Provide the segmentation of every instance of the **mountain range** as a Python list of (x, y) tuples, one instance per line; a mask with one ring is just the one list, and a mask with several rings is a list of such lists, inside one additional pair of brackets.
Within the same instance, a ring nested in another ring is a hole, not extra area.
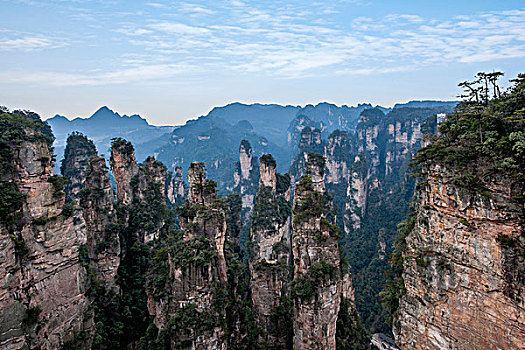
[(183, 126), (156, 126), (149, 124), (146, 119), (136, 114), (129, 116), (120, 114), (105, 106), (101, 107), (89, 118), (75, 118), (71, 120), (59, 114), (47, 120), (56, 138), (54, 145), (57, 160), (55, 169), (58, 173), (68, 135), (75, 131), (81, 132), (92, 140), (99, 151), (109, 159), (109, 150), (112, 138), (119, 137), (125, 138), (135, 145), (137, 161), (142, 161), (148, 156), (154, 156), (164, 163), (172, 170), (179, 165), (185, 170), (192, 161), (202, 161), (207, 167), (209, 176), (218, 180), (219, 188), (226, 188), (233, 177), (232, 165), (237, 161), (239, 141), (247, 139), (253, 147), (254, 156), (260, 156), (266, 153), (271, 153), (277, 161), (278, 171), (287, 172), (298, 148), (298, 138), (302, 129), (307, 126), (320, 129), (324, 138), (337, 129), (354, 133), (362, 110), (376, 108), (384, 113), (401, 108), (434, 108), (436, 113), (453, 111), (456, 101), (411, 101), (403, 104), (397, 104), (391, 109), (366, 103), (355, 106), (339, 106), (325, 102), (314, 105), (298, 106), (271, 104), (251, 104), (233, 103), (212, 109), (207, 115), (188, 121)]

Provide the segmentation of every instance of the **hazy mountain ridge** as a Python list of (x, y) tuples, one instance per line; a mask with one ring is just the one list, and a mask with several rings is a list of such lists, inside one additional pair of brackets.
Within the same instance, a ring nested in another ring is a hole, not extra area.
[[(354, 133), (361, 113), (367, 109), (375, 109), (387, 114), (406, 108), (412, 108), (416, 106), (437, 108), (435, 113), (453, 111), (452, 103), (448, 101), (412, 101), (405, 104), (396, 104), (393, 109), (379, 106), (373, 107), (369, 102), (355, 106), (339, 106), (325, 102), (314, 105), (298, 106), (271, 104), (250, 104), (234, 103), (214, 108), (205, 116), (190, 120), (181, 126), (153, 126), (144, 118), (136, 114), (129, 116), (120, 114), (104, 106), (99, 109), (90, 118), (76, 118), (72, 120), (58, 115), (46, 121), (51, 127), (56, 137), (54, 145), (59, 165), (62, 158), (67, 136), (74, 131), (79, 131), (92, 139), (100, 152), (107, 155), (112, 137), (123, 137), (135, 144), (137, 161), (142, 161), (148, 156), (154, 156), (164, 162), (172, 171), (177, 165), (186, 170), (190, 163), (196, 161), (203, 161), (210, 171), (210, 175), (218, 180), (219, 188), (226, 188), (233, 180), (233, 169), (237, 158), (238, 146), (241, 140), (246, 139), (252, 144), (254, 155), (259, 156), (267, 152), (273, 154), (278, 163), (279, 171), (286, 172), (297, 150), (299, 136), (303, 128), (307, 126), (320, 129), (324, 138), (337, 129)], [(426, 113), (432, 114), (433, 110), (427, 109)]]
[(111, 143), (111, 139), (115, 137), (124, 137), (141, 146), (137, 148), (137, 158), (141, 160), (145, 159), (148, 155), (152, 155), (154, 151), (158, 146), (158, 141), (151, 144), (151, 140), (162, 139), (162, 136), (174, 130), (177, 127), (171, 126), (156, 126), (149, 124), (147, 120), (136, 114), (129, 116), (125, 115), (121, 115), (104, 105), (88, 118), (82, 118), (78, 117), (71, 120), (63, 116), (57, 115), (46, 120), (46, 123), (50, 125), (56, 138), (54, 145), (57, 158), (57, 165), (59, 165), (62, 158), (67, 137), (74, 131), (78, 131), (84, 134), (93, 140), (100, 153), (107, 153)]

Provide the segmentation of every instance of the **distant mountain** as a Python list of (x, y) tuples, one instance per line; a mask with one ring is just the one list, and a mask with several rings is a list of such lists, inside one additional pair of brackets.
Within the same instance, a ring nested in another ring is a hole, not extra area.
[(279, 172), (286, 173), (297, 151), (299, 137), (303, 128), (307, 126), (319, 129), (323, 138), (327, 138), (334, 130), (338, 129), (353, 134), (363, 111), (375, 109), (387, 115), (409, 115), (417, 109), (423, 108), (428, 109), (424, 113), (444, 113), (452, 111), (457, 102), (443, 101), (412, 101), (407, 103), (394, 105), (394, 109), (376, 106), (366, 103), (355, 106), (340, 106), (324, 102), (316, 105), (296, 106), (283, 106), (275, 104), (250, 104), (234, 103), (214, 108), (206, 115), (194, 120), (189, 120), (185, 125), (176, 127), (162, 127), (150, 125), (147, 120), (137, 115), (122, 115), (106, 107), (102, 107), (89, 118), (77, 118), (70, 120), (63, 116), (58, 115), (47, 120), (57, 138), (54, 145), (57, 156), (57, 169), (62, 158), (67, 136), (74, 131), (79, 131), (94, 141), (99, 152), (110, 156), (108, 151), (112, 137), (123, 137), (135, 145), (137, 161), (142, 161), (151, 154), (165, 163), (171, 171), (177, 166), (181, 166), (185, 172), (192, 161), (203, 161), (208, 168), (209, 176), (217, 180), (221, 189), (227, 188), (233, 180), (233, 168), (238, 159), (239, 144), (244, 139), (249, 141), (256, 157), (266, 153), (271, 153), (277, 161)]
[(416, 108), (431, 108), (442, 107), (449, 108), (449, 112), (453, 112), (454, 108), (458, 103), (458, 101), (443, 101), (425, 100), (419, 101), (421, 100), (413, 100), (415, 101), (410, 101), (406, 103), (399, 103), (394, 105), (393, 109), (401, 108), (405, 107)]
[(219, 188), (223, 189), (231, 185), (235, 168), (235, 164), (239, 159), (239, 146), (242, 140), (248, 140), (252, 147), (253, 155), (257, 157), (270, 152), (285, 167), (289, 162), (289, 151), (277, 145), (258, 133), (249, 121), (241, 120), (233, 124), (220, 117), (207, 115), (196, 120), (190, 120), (183, 126), (173, 131), (168, 142), (156, 150), (156, 158), (165, 164), (172, 170), (177, 166), (181, 166), (185, 174), (191, 162), (201, 162), (205, 164), (208, 176), (218, 182)]
[(222, 107), (215, 107), (207, 116), (212, 119), (221, 118), (233, 125), (240, 121), (245, 120), (251, 124), (258, 134), (263, 135), (270, 141), (282, 147), (286, 146), (286, 131), (291, 121), (296, 117), (297, 113), (301, 108), (298, 106), (284, 106), (273, 104), (254, 104), (248, 105), (240, 103), (232, 103)]
[(155, 142), (150, 141), (158, 139), (174, 130), (177, 127), (165, 126), (154, 126), (149, 124), (147, 120), (136, 114), (129, 116), (125, 115), (121, 115), (104, 106), (96, 111), (93, 115), (88, 118), (77, 118), (70, 120), (63, 116), (57, 115), (51, 118), (46, 121), (51, 127), (56, 138), (54, 145), (57, 158), (57, 168), (60, 164), (60, 161), (63, 157), (63, 153), (67, 136), (74, 131), (79, 131), (89, 138), (93, 140), (99, 152), (110, 156), (108, 151), (112, 137), (122, 137), (132, 142), (137, 148), (136, 156), (138, 161), (141, 161), (149, 155), (153, 155), (153, 151), (160, 145)]

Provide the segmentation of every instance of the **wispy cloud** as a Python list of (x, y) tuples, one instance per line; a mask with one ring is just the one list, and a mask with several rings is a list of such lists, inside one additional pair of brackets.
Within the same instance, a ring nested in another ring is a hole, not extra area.
[[(439, 21), (412, 14), (391, 14), (381, 18), (357, 17), (350, 26), (345, 28), (333, 23), (319, 24), (306, 20), (311, 15), (294, 7), (266, 9), (259, 8), (242, 1), (232, 0), (228, 12), (235, 15), (222, 23), (203, 21), (197, 25), (171, 21), (160, 21), (148, 24), (147, 29), (155, 31), (147, 42), (131, 41), (135, 45), (143, 45), (150, 50), (191, 52), (196, 60), (201, 55), (216, 57), (216, 64), (233, 71), (258, 72), (293, 77), (319, 73), (323, 69), (358, 74), (386, 73), (399, 71), (399, 66), (416, 68), (423, 65), (457, 62), (483, 62), (488, 60), (525, 57), (525, 12), (520, 10), (457, 17), (446, 21)], [(327, 8), (328, 15), (333, 11)]]
[(170, 34), (193, 35), (200, 35), (210, 33), (209, 29), (202, 27), (193, 26), (181, 23), (166, 21), (158, 21), (148, 25), (149, 28), (162, 32)]
[(132, 64), (130, 68), (118, 69), (113, 71), (105, 72), (68, 73), (56, 72), (41, 72), (37, 73), (17, 72), (8, 72), (0, 73), (0, 78), (3, 82), (34, 85), (45, 84), (49, 86), (57, 86), (61, 87), (74, 86), (92, 86), (114, 84), (126, 84), (139, 81), (142, 82), (151, 80), (164, 79), (183, 74), (188, 71), (193, 71), (198, 68), (183, 64)]
[[(354, 17), (344, 21), (338, 20), (341, 5), (366, 6), (366, 2), (359, 0), (337, 0), (329, 4), (325, 2), (281, 1), (258, 3), (250, 1), (234, 0), (223, 2), (172, 2), (157, 0), (142, 7), (147, 15), (135, 9), (127, 14), (114, 15), (113, 22), (104, 17), (104, 23), (97, 19), (108, 14), (95, 11), (74, 11), (75, 15), (86, 14), (99, 25), (110, 25), (108, 32), (109, 41), (122, 47), (122, 67), (96, 75), (94, 79), (81, 73), (77, 78), (85, 84), (94, 84), (101, 80), (116, 83), (138, 79), (165, 79), (177, 73), (182, 65), (187, 73), (212, 73), (218, 71), (240, 74), (257, 74), (293, 78), (313, 75), (370, 74), (386, 74), (431, 65), (443, 65), (453, 63), (471, 63), (514, 58), (525, 58), (525, 11), (518, 9), (509, 11), (491, 12), (453, 17), (447, 20), (440, 20), (411, 13), (394, 13), (381, 17)], [(57, 41), (43, 36), (0, 37), (0, 50), (41, 50), (57, 47)], [(127, 55), (140, 51), (148, 55), (150, 61), (130, 59)], [(128, 71), (127, 65), (137, 65), (136, 72)], [(61, 75), (55, 75), (57, 84), (64, 84)], [(120, 81), (117, 75), (124, 77)]]
[(0, 38), (0, 50), (12, 51), (13, 50), (27, 51), (31, 51), (48, 48), (54, 48), (66, 45), (62, 43), (57, 43), (49, 38), (41, 36), (25, 36), (17, 38)]

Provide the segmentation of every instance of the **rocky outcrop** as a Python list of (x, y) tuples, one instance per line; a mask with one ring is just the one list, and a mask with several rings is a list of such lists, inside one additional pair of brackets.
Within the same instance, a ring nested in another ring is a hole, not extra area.
[(2, 143), (7, 141), (8, 147), (3, 149), (0, 177), (2, 208), (0, 227), (0, 278), (2, 282), (0, 290), (0, 346), (4, 349), (25, 349), (30, 348), (55, 349), (74, 343), (76, 337), (82, 334), (86, 335), (85, 341), (77, 346), (81, 349), (89, 348), (93, 325), (92, 315), (86, 313), (91, 302), (85, 292), (89, 285), (86, 270), (79, 261), (79, 247), (83, 242), (78, 232), (81, 228), (77, 225), (70, 210), (64, 210), (65, 199), (62, 178), (53, 175), (52, 152), (50, 130), (34, 114), (18, 113), (2, 113), (0, 117), (4, 128), (1, 132)]
[(291, 166), (290, 171), (293, 179), (300, 179), (304, 175), (306, 171), (305, 167), (308, 153), (313, 153), (324, 154), (324, 141), (321, 137), (321, 132), (318, 128), (313, 129), (309, 127), (306, 127), (302, 129), (300, 136), (298, 152)]
[(183, 236), (163, 250), (167, 264), (167, 270), (162, 271), (152, 270), (166, 283), (158, 288), (149, 288), (148, 307), (150, 314), (155, 317), (154, 323), (159, 330), (170, 331), (170, 342), (174, 348), (195, 349), (226, 349), (226, 342), (224, 316), (225, 309), (223, 292), (227, 281), (227, 271), (225, 255), (225, 248), (227, 229), (225, 213), (216, 195), (216, 183), (211, 180), (207, 180), (202, 163), (192, 163), (188, 171), (189, 192), (185, 204), (178, 209)]
[(97, 155), (95, 144), (93, 142), (83, 135), (79, 133), (73, 133), (68, 137), (64, 153), (64, 157), (60, 169), (62, 176), (67, 179), (67, 181), (64, 186), (66, 201), (73, 201), (78, 202), (79, 192), (82, 190), (88, 169), (90, 157)]
[(259, 166), (256, 157), (253, 157), (251, 144), (246, 140), (242, 140), (239, 149), (239, 160), (236, 164), (234, 175), (234, 181), (232, 191), (241, 194), (243, 213), (243, 222), (245, 226), (249, 223), (250, 217), (253, 209), (255, 197), (257, 190), (259, 171)]
[(291, 272), (289, 268), (291, 251), (291, 215), (290, 192), (290, 177), (276, 173), (276, 163), (271, 155), (265, 155), (260, 158), (260, 182), (252, 217), (249, 235), (249, 264), (251, 276), (251, 292), (256, 320), (264, 332), (258, 342), (266, 349), (281, 349), (287, 347), (291, 334), (289, 315), (283, 313), (279, 314), (279, 310), (288, 307), (284, 302), (286, 295), (286, 287), (291, 279)]
[(117, 203), (124, 206), (128, 206), (133, 202), (134, 192), (132, 186), (132, 180), (138, 175), (139, 169), (135, 159), (133, 144), (121, 138), (118, 138), (113, 141), (111, 151), (111, 168), (116, 181), (117, 191)]
[[(153, 200), (159, 201), (154, 205), (165, 207), (166, 189), (166, 177), (167, 169), (161, 162), (157, 161), (152, 157), (148, 157), (140, 166), (136, 163), (132, 144), (124, 139), (118, 138), (112, 143), (111, 158), (111, 168), (117, 184), (117, 203), (120, 207), (125, 208), (123, 220), (128, 224), (132, 207), (136, 205), (142, 206)], [(142, 227), (135, 231), (140, 243), (146, 243), (158, 238), (161, 230), (164, 226), (164, 220), (160, 218), (164, 213), (156, 213), (158, 217), (149, 221), (156, 223), (155, 227)]]
[(375, 176), (380, 176), (382, 173), (380, 166), (381, 162), (381, 152), (384, 148), (385, 138), (385, 116), (383, 112), (378, 109), (368, 109), (363, 112), (359, 121), (356, 131), (356, 136), (357, 150), (358, 154), (364, 154), (369, 164), (371, 174)]
[(186, 238), (189, 239), (199, 236), (204, 236), (214, 245), (216, 253), (218, 257), (219, 272), (222, 280), (226, 281), (226, 264), (224, 250), (226, 235), (226, 223), (224, 211), (220, 207), (217, 202), (216, 189), (216, 183), (212, 180), (207, 180), (202, 163), (192, 163), (188, 171), (189, 193), (188, 198), (188, 202), (196, 211), (194, 216), (189, 216), (181, 215), (181, 229), (186, 232)]
[(353, 158), (354, 154), (353, 139), (352, 135), (345, 131), (335, 130), (329, 137), (324, 152), (324, 156), (326, 160), (326, 184), (346, 184), (349, 180), (349, 170), (354, 160)]
[(174, 171), (168, 173), (168, 178), (166, 182), (166, 193), (168, 201), (175, 207), (183, 204), (187, 191), (186, 184), (183, 179), (182, 167), (175, 167)]
[(84, 186), (81, 197), (82, 212), (84, 221), (86, 226), (88, 255), (91, 263), (91, 267), (97, 275), (98, 280), (104, 288), (118, 294), (119, 288), (116, 282), (117, 271), (120, 264), (120, 239), (117, 224), (117, 217), (114, 194), (111, 185), (105, 159), (95, 155), (90, 158), (87, 173), (83, 182)]
[(523, 198), (523, 187), (514, 180), (496, 175), (486, 178), (483, 184), (484, 192), (472, 192), (459, 185), (457, 180), (460, 175), (449, 169), (439, 165), (433, 165), (426, 168), (420, 185), (420, 195), (416, 209), (416, 215), (411, 222), (412, 229), (405, 239), (407, 247), (404, 253), (403, 277), (406, 291), (400, 302), (394, 330), (396, 340), (404, 349), (470, 349), (474, 346), (481, 349), (522, 349), (525, 345), (525, 270), (522, 253), (525, 246), (523, 221), (525, 210), (518, 198)]
[[(293, 203), (293, 228), (292, 243), (294, 278), (290, 291), (294, 306), (293, 315), (293, 326), (294, 332), (293, 349), (335, 349), (338, 314), (340, 309), (341, 299), (343, 292), (343, 287), (350, 288), (343, 280), (338, 241), (338, 229), (333, 223), (333, 208), (324, 191), (324, 161), (321, 155), (309, 154), (306, 165), (307, 175), (296, 185)], [(316, 178), (316, 183), (311, 179)]]

